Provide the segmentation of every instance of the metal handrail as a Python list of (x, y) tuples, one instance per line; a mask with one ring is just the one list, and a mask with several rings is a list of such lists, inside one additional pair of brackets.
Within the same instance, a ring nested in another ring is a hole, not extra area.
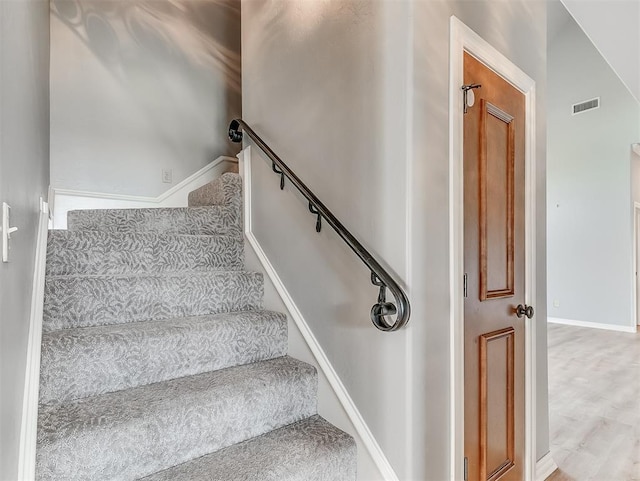
[[(272, 170), (280, 176), (280, 188), (284, 190), (285, 176), (309, 202), (309, 212), (317, 216), (316, 225), (316, 231), (320, 233), (323, 218), (365, 264), (371, 272), (371, 283), (380, 288), (377, 302), (373, 306), (371, 310), (371, 319), (376, 328), (386, 332), (398, 330), (408, 323), (410, 315), (410, 304), (406, 294), (395, 280), (342, 224), (333, 214), (299, 178), (251, 128), (248, 124), (241, 119), (234, 119), (229, 125), (229, 137), (233, 142), (240, 143), (244, 137), (241, 128), (272, 161)], [(386, 289), (390, 290), (395, 299), (395, 304), (386, 300)], [(385, 316), (397, 315), (394, 322), (388, 322)]]

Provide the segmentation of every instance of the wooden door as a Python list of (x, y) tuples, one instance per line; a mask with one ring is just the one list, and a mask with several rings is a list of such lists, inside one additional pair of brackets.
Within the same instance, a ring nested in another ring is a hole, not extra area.
[(517, 306), (525, 304), (525, 97), (520, 91), (466, 52), (464, 58), (464, 84), (481, 84), (480, 88), (474, 89), (476, 102), (464, 115), (464, 266), (466, 278), (466, 292), (464, 312), (465, 338), (465, 393), (464, 432), (469, 481), (521, 481), (524, 477), (524, 445), (525, 423), (524, 400), (525, 362), (524, 319), (516, 316)]

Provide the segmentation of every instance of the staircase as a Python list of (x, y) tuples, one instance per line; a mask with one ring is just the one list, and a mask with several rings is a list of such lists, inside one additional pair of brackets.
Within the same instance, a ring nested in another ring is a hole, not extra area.
[(287, 356), (287, 322), (284, 315), (262, 309), (263, 275), (244, 270), (244, 244), (242, 234), (241, 180), (238, 175), (229, 173), (189, 195), (190, 207), (177, 209), (144, 209), (69, 211), (67, 231), (50, 231), (48, 244), (44, 309), (36, 474), (38, 480), (178, 480), (335, 481), (356, 479), (355, 440), (317, 415), (317, 375), (314, 367)]

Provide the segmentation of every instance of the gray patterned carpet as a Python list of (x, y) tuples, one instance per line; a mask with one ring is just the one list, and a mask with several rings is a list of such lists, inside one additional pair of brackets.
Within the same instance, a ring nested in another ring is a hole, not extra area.
[(44, 310), (36, 475), (38, 480), (109, 480), (328, 481), (356, 480), (356, 451), (354, 439), (317, 415), (317, 375), (313, 367), (287, 356), (287, 322), (284, 315), (262, 309), (263, 281), (261, 274), (245, 271), (241, 217), (241, 180), (236, 174), (227, 174), (189, 195), (189, 209), (135, 209), (76, 211), (68, 213), (68, 231), (50, 231), (48, 244)]

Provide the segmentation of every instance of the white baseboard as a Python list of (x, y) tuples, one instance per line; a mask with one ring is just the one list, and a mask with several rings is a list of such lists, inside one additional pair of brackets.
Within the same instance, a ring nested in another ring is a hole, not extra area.
[(42, 329), (44, 294), (46, 257), (49, 215), (47, 202), (41, 202), (41, 207), (38, 226), (36, 247), (34, 273), (27, 353), (20, 440), (18, 479), (22, 481), (30, 481), (35, 479), (37, 426), (40, 371), (40, 364)]
[(598, 323), (587, 321), (575, 320), (552, 317), (548, 317), (547, 321), (550, 323), (567, 325), (579, 327), (583, 327), (607, 330), (622, 332), (633, 333), (637, 333), (637, 326), (628, 326), (608, 324), (602, 323)]
[(239, 170), (243, 178), (244, 187), (243, 191), (245, 236), (249, 244), (255, 253), (267, 275), (275, 287), (290, 316), (298, 328), (312, 353), (319, 368), (325, 376), (361, 440), (382, 476), (387, 481), (400, 481), (376, 440), (331, 364), (319, 343), (313, 334), (300, 311), (252, 231), (251, 216), (251, 162), (250, 147), (247, 147), (238, 157), (240, 161)]
[(166, 207), (187, 207), (189, 193), (215, 179), (225, 172), (236, 169), (237, 159), (231, 157), (221, 156), (216, 159), (159, 196), (155, 197), (135, 196), (129, 195), (82, 191), (63, 189), (53, 189), (53, 196), (50, 196), (50, 203), (54, 206), (53, 213), (53, 229), (67, 229), (67, 212), (71, 210), (88, 209)]
[(555, 462), (552, 457), (550, 452), (537, 461), (535, 468), (535, 481), (544, 481), (558, 468)]

